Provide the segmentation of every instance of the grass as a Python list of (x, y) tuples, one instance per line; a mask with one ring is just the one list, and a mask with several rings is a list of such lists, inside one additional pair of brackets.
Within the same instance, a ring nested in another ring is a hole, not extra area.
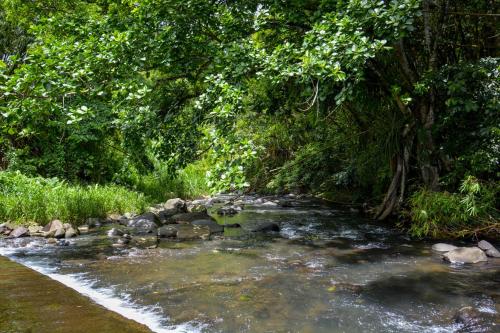
[(25, 176), (17, 172), (0, 172), (0, 222), (27, 223), (35, 222), (43, 225), (54, 219), (59, 219), (63, 221), (78, 224), (83, 223), (88, 217), (104, 217), (110, 213), (143, 212), (150, 202), (144, 194), (129, 190), (123, 187), (112, 185), (94, 185), (90, 186), (74, 185), (55, 179), (46, 179), (39, 177), (33, 178)]

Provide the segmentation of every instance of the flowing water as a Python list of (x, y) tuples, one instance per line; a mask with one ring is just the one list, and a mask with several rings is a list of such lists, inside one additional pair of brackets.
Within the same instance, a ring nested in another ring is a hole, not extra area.
[(440, 255), (431, 251), (429, 243), (413, 241), (396, 230), (343, 210), (307, 202), (286, 208), (247, 204), (246, 209), (236, 216), (219, 218), (219, 224), (239, 223), (242, 227), (264, 221), (279, 222), (282, 231), (272, 234), (245, 233), (245, 228), (227, 228), (224, 236), (208, 241), (182, 242), (162, 241), (158, 249), (113, 249), (104, 229), (73, 239), (67, 247), (47, 246), (45, 239), (0, 240), (0, 253), (59, 281), (89, 297), (99, 304), (147, 326), (154, 332), (315, 332), (453, 332), (464, 328), (452, 322), (456, 311), (465, 306), (472, 306), (481, 311), (483, 322), (482, 331), (500, 333), (500, 260), (474, 265), (453, 265), (443, 262)]

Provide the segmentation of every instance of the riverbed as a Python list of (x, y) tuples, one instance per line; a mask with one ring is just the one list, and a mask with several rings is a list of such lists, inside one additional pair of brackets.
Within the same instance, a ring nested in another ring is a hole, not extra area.
[[(219, 224), (249, 224), (265, 221), (278, 223), (281, 231), (268, 233), (245, 232), (243, 228), (226, 228), (223, 236), (207, 240), (183, 242), (162, 240), (156, 249), (128, 247), (115, 249), (105, 231), (113, 226), (101, 228), (71, 240), (68, 246), (47, 245), (43, 238), (0, 239), (0, 253), (77, 291), (99, 305), (147, 327), (154, 332), (294, 332), (314, 333), (353, 332), (452, 332), (464, 329), (452, 320), (459, 308), (471, 306), (480, 311), (483, 323), (480, 330), (487, 332), (500, 332), (500, 260), (494, 259), (475, 265), (454, 265), (444, 262), (441, 255), (430, 250), (432, 243), (413, 240), (393, 227), (375, 222), (345, 208), (308, 202), (299, 202), (289, 207), (246, 204), (243, 211), (232, 217), (216, 217)], [(50, 332), (68, 332), (56, 329)]]

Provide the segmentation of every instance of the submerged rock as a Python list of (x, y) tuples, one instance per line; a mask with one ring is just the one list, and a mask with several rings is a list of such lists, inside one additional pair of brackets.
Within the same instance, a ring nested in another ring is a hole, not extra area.
[[(158, 244), (158, 239), (156, 235), (145, 235), (141, 236), (134, 237), (130, 240), (131, 245), (143, 248), (156, 248)], [(123, 245), (125, 244), (120, 244)]]
[(9, 234), (9, 238), (16, 238), (25, 237), (29, 236), (29, 231), (27, 228), (23, 227), (17, 227)]
[(255, 232), (279, 232), (280, 230), (280, 228), (278, 224), (273, 222), (262, 222), (251, 226), (250, 229), (250, 231)]
[(208, 239), (211, 233), (208, 226), (199, 226), (186, 224), (184, 225), (176, 225), (177, 231), (176, 238), (181, 241), (193, 240), (202, 239)]
[(481, 313), (476, 309), (472, 307), (468, 306), (469, 307), (464, 307), (457, 311), (456, 315), (454, 317), (454, 322), (457, 324), (463, 325), (463, 328), (470, 332), (471, 329), (478, 328), (481, 324), (482, 320), (481, 319)]
[(456, 246), (444, 243), (437, 243), (432, 246), (432, 250), (439, 252), (448, 252), (456, 249), (459, 247), (456, 247)]
[(476, 247), (462, 247), (448, 252), (443, 255), (444, 259), (452, 263), (466, 263), (464, 264), (472, 263), (476, 263), (483, 262), (488, 260), (484, 252), (480, 249)]
[(160, 227), (158, 230), (158, 237), (163, 238), (175, 238), (177, 235), (177, 228), (173, 225), (168, 225), (166, 226)]
[(238, 214), (243, 209), (241, 206), (237, 205), (230, 205), (221, 207), (217, 210), (217, 214), (221, 216), (230, 216)]
[(491, 257), (500, 258), (500, 251), (499, 251), (490, 243), (484, 240), (482, 240), (478, 243), (478, 247), (483, 250), (486, 254), (487, 256)]
[(220, 225), (216, 222), (212, 220), (208, 220), (204, 219), (205, 220), (196, 220), (192, 222), (192, 225), (197, 226), (207, 226), (209, 229), (211, 233), (221, 233), (224, 231), (224, 227)]
[(205, 212), (195, 212), (193, 213), (187, 213), (177, 214), (171, 217), (167, 222), (168, 223), (190, 223), (197, 220), (212, 220), (214, 219)]

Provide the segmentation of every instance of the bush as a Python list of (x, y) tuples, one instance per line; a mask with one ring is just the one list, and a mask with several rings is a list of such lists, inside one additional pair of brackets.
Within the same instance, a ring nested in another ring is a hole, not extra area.
[(56, 218), (68, 222), (78, 224), (90, 217), (104, 217), (109, 214), (131, 212), (139, 213), (145, 210), (150, 202), (142, 193), (131, 191), (123, 187), (112, 185), (103, 186), (99, 185), (86, 186), (78, 185), (71, 185), (55, 178), (47, 179), (39, 177), (33, 178), (25, 176), (18, 172), (0, 172), (0, 221), (8, 221), (18, 223), (35, 222), (43, 225)]
[(415, 192), (410, 198), (409, 202), (410, 206), (408, 214), (411, 220), (411, 224), (409, 231), (412, 236), (419, 237), (430, 236), (435, 237), (452, 236), (454, 237), (475, 234), (479, 232), (486, 232), (496, 225), (498, 220), (498, 212), (496, 208), (496, 198), (499, 191), (499, 184), (482, 184), (475, 177), (469, 176), (462, 183), (460, 189), (460, 193), (434, 192), (423, 189)]

